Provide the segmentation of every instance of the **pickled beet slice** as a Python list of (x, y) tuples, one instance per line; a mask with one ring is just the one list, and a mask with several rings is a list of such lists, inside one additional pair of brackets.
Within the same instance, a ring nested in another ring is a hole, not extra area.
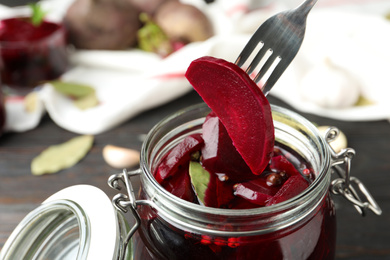
[(307, 181), (306, 181), (300, 174), (289, 177), (287, 180), (279, 190), (266, 204), (266, 206), (268, 206), (276, 204), (287, 200), (294, 197), (299, 194), (306, 189), (309, 185)]
[(210, 182), (206, 191), (205, 196), (205, 206), (219, 208), (228, 208), (230, 203), (234, 198), (233, 189), (233, 185), (230, 183), (224, 182), (219, 180), (217, 175), (214, 174), (210, 176)]
[(169, 192), (174, 195), (182, 199), (186, 200), (190, 202), (194, 202), (196, 201), (194, 192), (193, 191), (191, 184), (190, 175), (189, 177), (188, 167), (182, 167), (169, 181), (165, 182), (163, 182), (162, 186)]
[(235, 198), (233, 192), (233, 185), (229, 183), (220, 181), (217, 180), (216, 185), (217, 195), (218, 207), (221, 208), (228, 208), (228, 205), (230, 205), (231, 201)]
[(192, 153), (196, 151), (200, 150), (204, 143), (201, 134), (195, 134), (188, 136), (181, 142), (176, 146), (167, 154), (159, 165), (154, 174), (155, 179), (161, 184), (163, 180), (174, 175), (180, 167), (184, 167), (184, 165), (188, 165)]
[(210, 172), (218, 174), (221, 178), (225, 178), (230, 181), (240, 181), (257, 177), (251, 171), (234, 146), (232, 141), (225, 128), (215, 113), (211, 112), (206, 118), (205, 122), (203, 124), (202, 129), (204, 144), (201, 151), (202, 153), (202, 165)]
[(258, 179), (236, 184), (234, 188), (235, 190), (234, 195), (238, 196), (247, 200), (254, 204), (258, 205), (263, 206), (279, 191), (279, 187), (273, 187), (268, 186), (264, 178), (258, 178)]
[(230, 204), (230, 208), (233, 209), (251, 209), (256, 208), (259, 206), (256, 204), (252, 203), (248, 200), (245, 199), (238, 196), (236, 196), (232, 202)]
[(270, 164), (270, 168), (275, 171), (279, 172), (283, 171), (289, 175), (289, 176), (300, 175), (299, 171), (295, 168), (293, 164), (284, 156), (283, 155), (279, 155), (274, 157), (273, 157)]
[(225, 60), (212, 57), (202, 57), (192, 62), (189, 67), (186, 73), (186, 77), (205, 102), (217, 115), (225, 127), (232, 140), (235, 147), (254, 174), (261, 174), (267, 165), (273, 152), (274, 140), (274, 129), (270, 105), (266, 98), (254, 81), (238, 66)]

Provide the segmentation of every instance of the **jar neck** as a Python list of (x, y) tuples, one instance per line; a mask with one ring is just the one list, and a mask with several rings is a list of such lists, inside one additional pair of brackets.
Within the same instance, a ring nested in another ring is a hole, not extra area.
[[(28, 214), (18, 226), (10, 237), (3, 249), (0, 255), (0, 259), (24, 259), (28, 256), (45, 259), (51, 257), (62, 248), (67, 247), (68, 250), (65, 256), (77, 256), (77, 259), (87, 258), (90, 238), (90, 231), (86, 225), (80, 225), (80, 223), (88, 222), (80, 206), (70, 201), (62, 200), (61, 201), (49, 202), (40, 206)], [(69, 243), (76, 237), (79, 243), (71, 244)]]
[(237, 210), (206, 207), (182, 200), (168, 192), (155, 180), (152, 173), (164, 154), (184, 138), (194, 133), (200, 132), (204, 118), (210, 111), (206, 105), (197, 105), (179, 112), (163, 120), (151, 130), (142, 148), (141, 155), (141, 180), (143, 192), (146, 197), (144, 202), (157, 210), (159, 216), (173, 225), (193, 232), (208, 233), (216, 235), (227, 235), (233, 232), (242, 235), (264, 234), (285, 228), (300, 221), (309, 215), (316, 209), (328, 192), (330, 181), (330, 155), (325, 141), (319, 134), (316, 128), (308, 121), (302, 117), (290, 111), (273, 105), (272, 110), (275, 129), (275, 141), (287, 146), (297, 152), (306, 161), (310, 162), (316, 176), (314, 182), (303, 192), (290, 200), (271, 206), (252, 209)]

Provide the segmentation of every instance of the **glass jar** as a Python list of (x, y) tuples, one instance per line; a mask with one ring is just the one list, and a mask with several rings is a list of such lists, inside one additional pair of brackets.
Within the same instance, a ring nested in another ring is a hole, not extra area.
[[(2, 85), (0, 79), (0, 136), (2, 135), (5, 124), (6, 118), (5, 101), (5, 97), (3, 91)], [(1, 63), (0, 66), (1, 68)]]
[(0, 252), (0, 260), (7, 260), (14, 259), (77, 260), (118, 259), (131, 259), (131, 249), (125, 250), (125, 241), (130, 225), (125, 219), (123, 214), (115, 209), (107, 195), (101, 189), (88, 185), (76, 185), (64, 189), (54, 194), (47, 199), (38, 207), (32, 211), (19, 223), (6, 242)]
[[(350, 176), (350, 164), (354, 151), (348, 147), (337, 154), (331, 149), (328, 143), (337, 135), (337, 129), (330, 128), (324, 138), (320, 136), (316, 128), (304, 118), (288, 110), (272, 105), (276, 141), (296, 152), (306, 161), (310, 163), (316, 175), (314, 182), (301, 194), (289, 200), (272, 206), (247, 210), (233, 210), (205, 207), (187, 202), (172, 195), (160, 186), (153, 177), (152, 173), (165, 153), (179, 142), (186, 136), (201, 131), (201, 126), (210, 109), (204, 105), (198, 105), (178, 112), (162, 121), (151, 130), (142, 146), (140, 168), (134, 171), (124, 171), (109, 177), (108, 184), (119, 191), (123, 186), (127, 192), (117, 194), (111, 201), (103, 191), (90, 185), (78, 185), (69, 187), (52, 195), (37, 208), (28, 214), (16, 228), (6, 242), (0, 253), (0, 260), (17, 259), (81, 259), (119, 259), (243, 259), (334, 259), (336, 231), (335, 209), (329, 193), (344, 195), (362, 214), (368, 209), (379, 215), (381, 210), (362, 183), (356, 178)], [(134, 193), (131, 178), (136, 177), (140, 178), (140, 192), (137, 200)], [(340, 176), (331, 181), (331, 172)]]
[(67, 32), (63, 24), (52, 21), (44, 20), (39, 27), (31, 26), (16, 30), (15, 26), (21, 26), (25, 24), (20, 22), (15, 23), (15, 20), (28, 22), (31, 17), (23, 16), (19, 16), (1, 20), (0, 24), (3, 30), (0, 33), (0, 61), (2, 65), (0, 72), (3, 84), (8, 88), (8, 91), (14, 94), (23, 96), (28, 93), (34, 88), (42, 84), (47, 81), (57, 79), (69, 68), (69, 64), (66, 38)]
[[(140, 169), (133, 172), (125, 172), (111, 176), (109, 183), (113, 188), (119, 188), (119, 179), (126, 184), (128, 195), (120, 194), (112, 201), (119, 210), (131, 209), (137, 223), (133, 228), (133, 255), (135, 259), (250, 259), (256, 256), (257, 259), (333, 259), (335, 254), (336, 230), (335, 208), (330, 195), (330, 191), (355, 199), (360, 202), (356, 190), (352, 187), (349, 175), (350, 160), (355, 152), (349, 148), (337, 154), (330, 148), (327, 141), (331, 141), (337, 134), (337, 129), (331, 128), (325, 138), (321, 136), (314, 125), (296, 113), (276, 106), (271, 106), (275, 129), (275, 141), (298, 153), (305, 161), (309, 162), (315, 173), (315, 180), (304, 192), (289, 200), (272, 206), (252, 209), (238, 210), (205, 207), (182, 200), (168, 192), (155, 180), (152, 174), (165, 154), (188, 135), (201, 132), (202, 123), (210, 110), (206, 105), (199, 105), (178, 112), (162, 121), (151, 130), (142, 146)], [(140, 175), (140, 193), (136, 201), (129, 178), (134, 175)], [(360, 205), (355, 205), (361, 213), (366, 208), (380, 210), (373, 200), (372, 204), (365, 202)], [(335, 170), (341, 177), (331, 182), (331, 174)], [(363, 191), (364, 195), (371, 200), (371, 196)], [(345, 170), (340, 167), (343, 162), (346, 166)]]

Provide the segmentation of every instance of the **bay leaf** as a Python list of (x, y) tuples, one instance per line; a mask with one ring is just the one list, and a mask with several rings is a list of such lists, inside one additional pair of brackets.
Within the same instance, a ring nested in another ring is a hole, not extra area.
[(205, 169), (202, 166), (199, 162), (191, 161), (190, 160), (189, 173), (191, 181), (191, 182), (195, 190), (197, 196), (199, 200), (203, 205), (206, 191), (208, 187), (208, 185), (210, 181), (210, 173)]
[(55, 89), (57, 91), (67, 96), (69, 96), (73, 98), (79, 98), (84, 97), (91, 94), (95, 92), (94, 88), (88, 85), (81, 84), (72, 82), (56, 81), (50, 81), (50, 83)]
[(79, 109), (84, 110), (97, 106), (99, 103), (99, 101), (97, 97), (95, 92), (94, 92), (82, 97), (81, 97), (73, 101), (74, 105), (79, 108)]
[(72, 166), (79, 162), (88, 152), (91, 148), (93, 144), (94, 137), (91, 135), (81, 135), (73, 138), (63, 143), (51, 146), (46, 149), (39, 155), (32, 160), (31, 166), (31, 170), (33, 175), (40, 175), (54, 173)]

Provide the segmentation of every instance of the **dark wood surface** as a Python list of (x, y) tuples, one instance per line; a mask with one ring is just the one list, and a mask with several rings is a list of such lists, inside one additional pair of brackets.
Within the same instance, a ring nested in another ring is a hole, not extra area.
[[(136, 149), (140, 149), (143, 136), (159, 121), (164, 117), (184, 107), (201, 102), (200, 98), (194, 91), (182, 97), (162, 106), (146, 112), (130, 120), (118, 127), (105, 133), (96, 135), (93, 148), (84, 159), (75, 166), (52, 175), (36, 176), (31, 175), (30, 166), (32, 159), (48, 146), (66, 141), (77, 135), (59, 127), (46, 115), (36, 129), (23, 133), (9, 133), (0, 137), (0, 249), (10, 234), (24, 216), (52, 194), (68, 186), (79, 184), (89, 184), (101, 188), (110, 198), (116, 193), (106, 185), (108, 176), (119, 171), (112, 168), (105, 163), (102, 156), (102, 149), (105, 145), (110, 144)], [(341, 197), (333, 196), (337, 206), (338, 231), (337, 242), (337, 259), (390, 259), (390, 123), (386, 121), (362, 122), (343, 122), (304, 114), (308, 119), (321, 125), (330, 125), (337, 126), (347, 135), (350, 146), (358, 152), (352, 163), (352, 174), (364, 182), (383, 209), (383, 214), (379, 217), (370, 212), (366, 217), (361, 217), (352, 206)], [(271, 103), (289, 107), (271, 96)]]
[(5, 5), (11, 7), (23, 6), (24, 5), (27, 3), (39, 2), (38, 1), (40, 0), (0, 0), (0, 4), (3, 5)]

